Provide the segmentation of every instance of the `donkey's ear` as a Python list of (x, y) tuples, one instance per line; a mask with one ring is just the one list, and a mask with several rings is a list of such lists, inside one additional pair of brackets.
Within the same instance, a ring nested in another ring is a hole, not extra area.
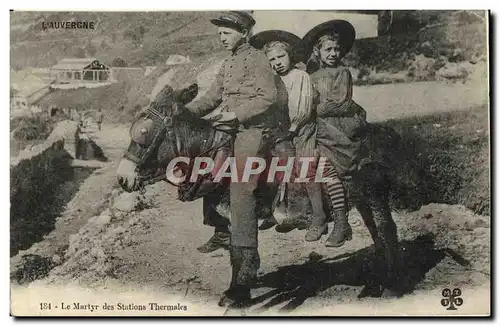
[(174, 94), (174, 101), (177, 103), (184, 105), (190, 102), (197, 96), (198, 92), (198, 85), (195, 83), (188, 87), (177, 91)]

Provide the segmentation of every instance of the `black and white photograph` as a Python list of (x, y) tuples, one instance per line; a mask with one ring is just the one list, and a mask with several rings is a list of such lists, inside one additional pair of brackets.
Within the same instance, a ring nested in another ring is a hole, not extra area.
[(490, 12), (486, 10), (249, 10), (38, 11), (10, 10), (10, 111), (10, 315), (14, 317), (60, 316), (249, 317), (487, 317), (491, 316), (492, 235), (490, 105)]

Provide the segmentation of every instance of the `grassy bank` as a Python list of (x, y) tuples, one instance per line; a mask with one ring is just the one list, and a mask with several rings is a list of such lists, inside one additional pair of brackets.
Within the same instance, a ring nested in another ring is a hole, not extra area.
[(43, 153), (29, 160), (24, 160), (10, 170), (10, 185), (11, 189), (10, 196), (11, 209), (10, 216), (10, 250), (11, 256), (15, 255), (18, 251), (29, 248), (32, 244), (42, 240), (44, 235), (52, 230), (56, 219), (62, 212), (66, 203), (71, 199), (78, 189), (78, 184), (90, 174), (91, 170), (79, 171), (72, 168), (70, 164), (72, 159), (68, 153), (62, 148), (62, 144), (56, 143)]
[(487, 108), (481, 107), (464, 111), (386, 121), (380, 124), (394, 128), (403, 137), (403, 142), (414, 154), (413, 158), (422, 164), (421, 196), (424, 203), (437, 202), (435, 203), (462, 204), (479, 214), (490, 214), (490, 193), (489, 120)]

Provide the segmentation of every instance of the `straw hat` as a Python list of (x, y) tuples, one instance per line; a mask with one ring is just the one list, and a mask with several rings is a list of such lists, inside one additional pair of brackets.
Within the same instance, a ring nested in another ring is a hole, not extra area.
[(291, 60), (296, 63), (300, 62), (305, 61), (306, 58), (304, 45), (301, 39), (296, 35), (292, 33), (281, 30), (267, 30), (259, 33), (253, 36), (248, 42), (257, 49), (261, 49), (267, 44), (274, 41), (284, 42), (290, 45), (293, 51)]
[(320, 37), (328, 33), (334, 33), (339, 35), (341, 50), (341, 56), (345, 56), (349, 52), (353, 45), (356, 35), (355, 29), (352, 24), (347, 21), (343, 20), (331, 20), (318, 25), (311, 29), (302, 39), (305, 49), (306, 53), (308, 56), (312, 53), (314, 45), (315, 45)]

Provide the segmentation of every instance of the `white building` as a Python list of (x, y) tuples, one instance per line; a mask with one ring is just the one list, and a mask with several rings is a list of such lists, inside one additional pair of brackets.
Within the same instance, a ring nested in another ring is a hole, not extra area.
[(51, 77), (55, 78), (55, 89), (57, 84), (79, 84), (102, 83), (108, 83), (113, 81), (113, 75), (111, 69), (94, 58), (65, 58), (50, 68)]

